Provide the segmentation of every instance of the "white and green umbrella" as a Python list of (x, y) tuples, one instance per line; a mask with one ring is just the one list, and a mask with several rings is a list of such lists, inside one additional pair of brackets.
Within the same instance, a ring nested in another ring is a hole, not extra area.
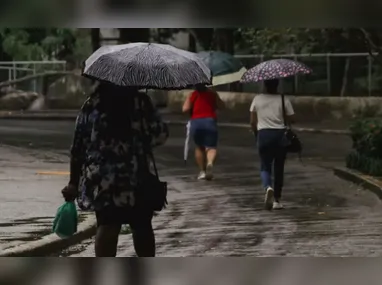
[(240, 60), (228, 53), (217, 51), (203, 51), (196, 54), (203, 60), (203, 61), (208, 67), (211, 70), (213, 78), (212, 79), (212, 85), (215, 86), (220, 85), (227, 84), (239, 81), (247, 69), (243, 65)]

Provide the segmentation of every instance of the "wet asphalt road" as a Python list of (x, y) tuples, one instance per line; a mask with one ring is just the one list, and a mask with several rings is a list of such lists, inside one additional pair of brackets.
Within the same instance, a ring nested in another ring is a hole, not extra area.
[[(255, 151), (253, 137), (244, 129), (222, 128), (215, 180), (211, 182), (200, 182), (195, 180), (196, 171), (192, 161), (185, 167), (182, 159), (184, 135), (184, 128), (171, 126), (171, 137), (166, 146), (159, 148), (156, 152), (161, 176), (170, 183), (169, 207), (155, 219), (157, 238), (158, 256), (379, 256), (382, 251), (381, 227), (382, 221), (381, 202), (376, 196), (356, 186), (336, 178), (327, 167), (343, 164), (344, 157), (350, 148), (350, 141), (347, 137), (335, 135), (301, 134), (301, 138), (305, 146), (304, 166), (293, 156), (287, 162), (284, 198), (286, 209), (282, 211), (268, 212), (262, 209), (263, 193), (260, 187), (258, 171), (258, 159)], [(31, 122), (3, 121), (0, 127), (1, 141), (5, 143), (29, 147), (35, 150), (48, 150), (66, 155), (71, 139), (73, 123), (61, 122)], [(92, 241), (90, 240), (62, 254), (73, 256), (94, 256)], [(119, 247), (119, 256), (130, 256), (134, 253), (129, 235), (121, 235)]]
[(61, 205), (63, 201), (59, 191), (67, 182), (67, 177), (61, 176), (50, 176), (37, 174), (41, 171), (52, 170), (67, 170), (67, 164), (57, 160), (57, 154), (50, 154), (46, 151), (32, 150), (1, 145), (0, 148), (0, 178), (1, 182), (0, 201), (0, 250), (2, 250), (23, 243), (39, 239), (43, 235), (51, 233), (52, 223), (57, 208)]

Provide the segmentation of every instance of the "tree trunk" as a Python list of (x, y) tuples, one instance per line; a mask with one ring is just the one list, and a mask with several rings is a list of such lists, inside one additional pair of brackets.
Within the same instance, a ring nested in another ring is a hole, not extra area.
[[(1, 44), (0, 45), (0, 61), (11, 61), (14, 59), (6, 53), (5, 53)], [(13, 78), (9, 78), (9, 74), (8, 70), (2, 69), (0, 69), (0, 82), (7, 80), (11, 80)], [(0, 42), (4, 41), (3, 40), (2, 36), (0, 34)]]
[(196, 40), (194, 36), (190, 31), (188, 34), (189, 42), (188, 46), (188, 50), (192, 52), (196, 52), (197, 48), (196, 44)]
[(331, 91), (329, 95), (335, 96), (339, 96), (341, 94), (343, 75), (344, 77), (344, 73), (346, 61), (347, 60), (343, 57), (332, 57), (331, 60), (331, 68), (330, 77), (331, 87)]
[(92, 28), (91, 31), (91, 40), (93, 52), (97, 50), (100, 46), (100, 29), (98, 28)]
[(150, 38), (150, 29), (148, 28), (120, 28), (120, 42), (121, 44), (135, 42), (149, 42)]
[(207, 50), (214, 49), (214, 29), (212, 28), (194, 28), (192, 29), (188, 29), (192, 31), (190, 31), (194, 36), (196, 41), (202, 46), (204, 50)]
[(220, 51), (228, 53), (233, 55), (235, 51), (234, 46), (234, 29), (232, 28), (225, 28), (223, 29), (216, 29), (216, 33), (217, 47)]
[(350, 58), (348, 57), (347, 56), (344, 68), (344, 72), (343, 76), (342, 85), (340, 96), (343, 97), (345, 94), (347, 86), (348, 81), (348, 77), (350, 64)]
[[(218, 50), (224, 52), (234, 55), (235, 51), (234, 38), (234, 29), (232, 28), (224, 28), (222, 29), (218, 29), (216, 30), (216, 34)], [(232, 92), (238, 92), (242, 90), (242, 87), (239, 82), (237, 82), (229, 84), (229, 90)]]

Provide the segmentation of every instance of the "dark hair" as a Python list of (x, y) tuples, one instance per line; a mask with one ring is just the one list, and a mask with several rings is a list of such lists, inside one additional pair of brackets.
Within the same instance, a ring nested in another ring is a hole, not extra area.
[(272, 79), (270, 80), (265, 80), (264, 83), (265, 88), (268, 93), (277, 93), (277, 91), (279, 83), (279, 79)]
[(105, 119), (108, 127), (103, 129), (104, 134), (110, 139), (119, 139), (126, 140), (131, 134), (131, 116), (135, 106), (135, 99), (139, 96), (146, 95), (139, 93), (137, 88), (123, 87), (107, 83), (100, 83), (96, 91), (99, 97), (100, 102), (99, 105), (99, 111), (106, 115)]
[(207, 86), (204, 84), (196, 84), (195, 86), (195, 90), (199, 92), (203, 92), (208, 90)]

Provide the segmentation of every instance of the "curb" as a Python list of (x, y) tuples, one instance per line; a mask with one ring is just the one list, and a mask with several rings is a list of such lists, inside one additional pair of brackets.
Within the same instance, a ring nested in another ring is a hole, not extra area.
[[(323, 129), (307, 128), (297, 127), (293, 127), (293, 130), (297, 132), (313, 133), (322, 134), (333, 134), (344, 135), (348, 135), (351, 133), (347, 130), (339, 130)], [(218, 123), (219, 126), (224, 127), (229, 127), (244, 128), (249, 130), (249, 125), (247, 124), (233, 123)], [(172, 121), (170, 120), (165, 122), (169, 123), (167, 124), (180, 125), (186, 125), (188, 121)]]
[(56, 115), (44, 114), (32, 115), (26, 114), (12, 114), (10, 115), (0, 115), (0, 120), (29, 120), (42, 121), (46, 120), (53, 121), (74, 121), (76, 120), (76, 116), (70, 115)]
[(378, 185), (372, 178), (373, 177), (366, 176), (357, 171), (348, 169), (346, 168), (334, 168), (333, 170), (335, 175), (342, 179), (349, 181), (353, 183), (361, 186), (377, 195), (381, 200), (382, 198), (382, 186)]
[[(62, 121), (75, 121), (77, 116), (69, 115), (52, 115), (48, 114), (40, 114), (36, 115), (28, 114), (16, 114), (0, 115), (0, 120), (35, 120), (39, 121), (39, 120)], [(294, 127), (293, 130), (297, 132), (308, 133), (325, 134), (348, 135), (351, 133), (347, 130), (342, 130), (322, 129), (308, 128), (298, 127)], [(219, 126), (224, 127), (230, 127), (250, 129), (249, 128), (248, 124), (234, 123), (219, 123)], [(186, 125), (188, 121), (176, 120), (167, 120), (166, 122), (171, 125)]]
[(78, 231), (72, 236), (70, 238), (64, 239), (59, 238), (56, 234), (50, 234), (36, 241), (31, 242), (10, 248), (0, 252), (0, 257), (44, 257), (48, 256), (54, 252), (57, 252), (71, 246), (76, 244), (95, 235), (96, 231), (96, 220), (94, 214), (86, 214), (85, 221), (79, 224)]

